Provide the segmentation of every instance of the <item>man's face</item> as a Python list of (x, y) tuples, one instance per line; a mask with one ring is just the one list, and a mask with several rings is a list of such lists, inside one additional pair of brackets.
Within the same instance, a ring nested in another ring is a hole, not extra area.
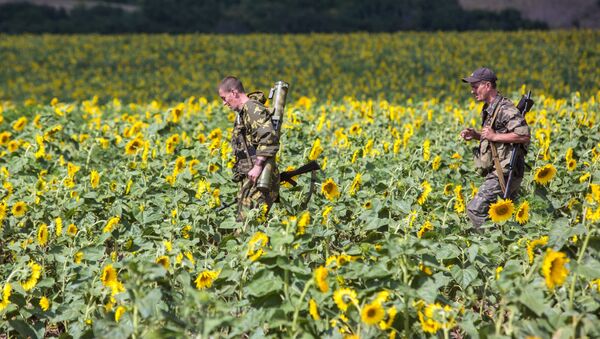
[(219, 89), (219, 95), (222, 100), (224, 105), (237, 112), (241, 110), (242, 106), (241, 99), (238, 91), (236, 90), (226, 91), (222, 89)]
[(487, 81), (478, 81), (480, 82), (472, 83), (470, 84), (471, 88), (471, 92), (477, 101), (484, 101), (488, 98), (491, 88), (491, 83)]

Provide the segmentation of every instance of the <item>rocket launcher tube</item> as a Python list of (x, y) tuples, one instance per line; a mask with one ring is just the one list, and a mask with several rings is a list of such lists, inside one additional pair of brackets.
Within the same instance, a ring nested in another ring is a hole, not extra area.
[(272, 100), (273, 106), (272, 104), (273, 109), (272, 122), (274, 127), (278, 134), (279, 134), (283, 120), (284, 112), (286, 101), (287, 93), (289, 89), (289, 84), (283, 81), (277, 81), (271, 89), (269, 95), (269, 99)]

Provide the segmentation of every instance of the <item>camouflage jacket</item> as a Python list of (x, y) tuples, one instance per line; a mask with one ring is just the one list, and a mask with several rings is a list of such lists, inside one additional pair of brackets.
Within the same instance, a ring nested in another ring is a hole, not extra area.
[(279, 149), (279, 137), (277, 132), (272, 125), (271, 116), (271, 112), (260, 102), (254, 99), (250, 99), (244, 105), (242, 109), (237, 115), (234, 126), (232, 137), (232, 148), (238, 162), (243, 159), (247, 158), (243, 143), (245, 137), (248, 149), (251, 156), (261, 156), (269, 158), (275, 156)]
[[(529, 128), (524, 118), (520, 113), (511, 100), (499, 94), (491, 105), (484, 105), (482, 112), (482, 127), (490, 126), (495, 110), (498, 110), (496, 117), (491, 127), (497, 133), (509, 133), (513, 132), (521, 136), (530, 134)], [(518, 144), (514, 146), (511, 144), (494, 142), (498, 152), (500, 163), (504, 173), (507, 174), (509, 170), (509, 166), (513, 147), (517, 147), (517, 154), (516, 165), (514, 169), (516, 177), (522, 177), (524, 170), (524, 158), (529, 144)], [(490, 172), (494, 169), (490, 140), (481, 140), (478, 151), (479, 157), (476, 161), (483, 175)]]

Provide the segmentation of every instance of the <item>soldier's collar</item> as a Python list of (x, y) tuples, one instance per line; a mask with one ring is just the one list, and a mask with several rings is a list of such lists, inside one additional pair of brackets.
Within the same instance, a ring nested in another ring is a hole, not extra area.
[(487, 105), (483, 108), (489, 113), (492, 114), (496, 108), (498, 104), (502, 101), (502, 97), (500, 93), (498, 92), (496, 97), (492, 103), (490, 105), (486, 104)]

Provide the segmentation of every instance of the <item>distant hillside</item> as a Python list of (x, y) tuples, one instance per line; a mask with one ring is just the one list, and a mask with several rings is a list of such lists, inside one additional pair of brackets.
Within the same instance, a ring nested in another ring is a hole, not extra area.
[(547, 23), (550, 28), (570, 28), (575, 27), (596, 28), (600, 28), (600, 1), (596, 0), (505, 0), (501, 1), (495, 0), (457, 0), (464, 9), (471, 10), (477, 9), (480, 10), (501, 11), (507, 9), (515, 9), (519, 11), (523, 17), (530, 20), (541, 21)]
[(61, 9), (70, 10), (76, 7), (84, 7), (88, 8), (100, 5), (108, 7), (112, 7), (121, 9), (125, 11), (133, 11), (139, 9), (139, 6), (127, 4), (128, 1), (93, 1), (71, 0), (0, 0), (0, 5), (4, 4), (13, 3), (29, 3), (41, 6), (47, 6), (52, 7), (57, 9)]

